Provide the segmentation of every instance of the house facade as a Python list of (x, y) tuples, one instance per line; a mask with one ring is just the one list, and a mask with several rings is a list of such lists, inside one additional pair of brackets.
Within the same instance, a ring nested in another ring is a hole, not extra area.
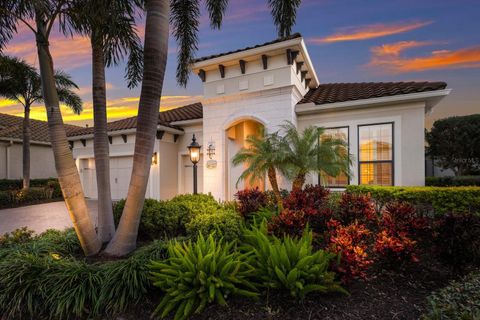
[[(258, 134), (260, 127), (269, 132), (279, 131), (286, 120), (292, 122), (300, 131), (309, 126), (318, 126), (326, 128), (325, 134), (347, 140), (352, 158), (352, 176), (322, 177), (313, 174), (308, 177), (307, 183), (321, 183), (329, 187), (341, 188), (349, 184), (408, 185), (424, 185), (425, 177), (424, 133), (425, 115), (451, 91), (441, 82), (330, 83), (325, 85), (319, 81), (303, 39), (298, 33), (289, 37), (247, 48), (197, 59), (192, 66), (193, 72), (198, 74), (203, 84), (204, 96), (201, 102), (160, 113), (147, 193), (147, 198), (166, 199), (182, 193), (191, 193), (193, 189), (193, 172), (187, 148), (194, 134), (202, 146), (198, 172), (198, 192), (210, 193), (218, 199), (230, 200), (239, 189), (255, 186), (265, 189), (269, 188), (267, 181), (259, 181), (253, 184), (237, 180), (245, 167), (232, 165), (231, 160), (237, 151), (246, 145), (245, 139), (250, 135)], [(118, 199), (126, 197), (132, 167), (135, 138), (136, 117), (108, 123), (110, 141), (112, 197)], [(96, 198), (95, 166), (93, 148), (93, 127), (69, 132), (69, 138), (87, 197)], [(281, 188), (289, 188), (290, 182), (279, 176)]]

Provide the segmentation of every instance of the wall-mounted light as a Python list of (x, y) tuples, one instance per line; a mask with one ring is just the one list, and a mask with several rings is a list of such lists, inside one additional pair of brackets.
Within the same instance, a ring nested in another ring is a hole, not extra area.
[(158, 163), (157, 156), (157, 152), (154, 152), (152, 156), (152, 165), (156, 165)]
[(215, 154), (215, 145), (214, 141), (210, 140), (210, 141), (207, 148), (207, 154), (210, 160), (211, 159), (212, 159)]

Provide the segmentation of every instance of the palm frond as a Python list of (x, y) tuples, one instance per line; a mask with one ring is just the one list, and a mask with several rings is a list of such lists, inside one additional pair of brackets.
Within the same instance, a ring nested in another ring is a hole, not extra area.
[(221, 25), (222, 25), (223, 17), (228, 6), (228, 0), (206, 0), (206, 6), (209, 13), (210, 21), (210, 25), (212, 29), (220, 29)]
[(74, 113), (78, 115), (79, 114), (83, 111), (82, 101), (80, 97), (75, 93), (73, 91), (63, 88), (57, 88), (57, 91), (59, 99), (62, 102), (71, 109)]
[(296, 22), (296, 14), (297, 10), (301, 3), (301, 0), (268, 0), (268, 4), (270, 8), (273, 19), (278, 32), (278, 37), (285, 37), (290, 35), (293, 27)]

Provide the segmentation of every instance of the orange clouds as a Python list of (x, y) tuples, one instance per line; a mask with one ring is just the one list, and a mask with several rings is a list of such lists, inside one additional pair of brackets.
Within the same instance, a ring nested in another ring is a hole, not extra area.
[(432, 23), (432, 21), (422, 21), (420, 22), (407, 22), (387, 24), (376, 24), (343, 28), (332, 35), (322, 38), (314, 38), (310, 39), (310, 43), (328, 43), (344, 41), (354, 41), (363, 40), (382, 37), (406, 32), (423, 27)]
[(403, 51), (408, 49), (434, 44), (430, 41), (404, 41), (375, 47), (371, 48), (372, 56), (368, 66), (378, 68), (395, 73), (400, 73), (422, 71), (435, 69), (458, 68), (471, 68), (480, 67), (480, 46), (473, 47), (454, 50), (437, 50), (433, 51), (428, 55), (420, 57), (408, 57), (402, 56)]
[[(91, 62), (91, 55), (90, 42), (88, 38), (80, 37), (69, 38), (56, 34), (50, 38), (50, 49), (54, 62), (56, 68), (65, 69), (67, 70), (90, 64)], [(37, 60), (37, 54), (35, 41), (32, 34), (31, 36), (26, 36), (30, 31), (26, 29), (22, 35), (21, 39), (12, 41), (7, 47), (4, 54), (13, 55), (22, 58), (33, 65)]]

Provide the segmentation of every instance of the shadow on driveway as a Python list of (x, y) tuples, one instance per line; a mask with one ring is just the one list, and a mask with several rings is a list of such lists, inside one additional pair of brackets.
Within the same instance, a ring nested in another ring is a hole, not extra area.
[[(58, 202), (54, 202), (23, 207), (0, 210), (0, 235), (25, 226), (34, 231), (38, 234), (43, 232), (48, 229), (56, 229), (61, 230), (73, 226), (64, 202), (63, 200)], [(97, 209), (97, 200), (87, 200), (87, 204), (89, 208), (90, 213), (96, 225)]]

